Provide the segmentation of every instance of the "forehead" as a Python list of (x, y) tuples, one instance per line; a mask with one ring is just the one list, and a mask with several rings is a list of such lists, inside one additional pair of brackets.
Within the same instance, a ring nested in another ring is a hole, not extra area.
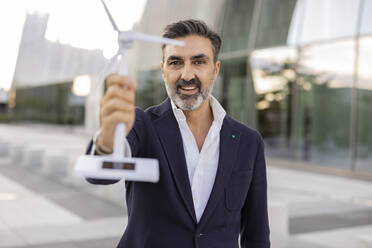
[(201, 36), (195, 35), (188, 35), (190, 36), (174, 38), (177, 40), (183, 41), (185, 42), (185, 46), (166, 45), (164, 49), (164, 58), (166, 59), (170, 56), (180, 56), (186, 58), (196, 55), (200, 54), (204, 54), (212, 58), (213, 56), (213, 49), (211, 41), (207, 38)]

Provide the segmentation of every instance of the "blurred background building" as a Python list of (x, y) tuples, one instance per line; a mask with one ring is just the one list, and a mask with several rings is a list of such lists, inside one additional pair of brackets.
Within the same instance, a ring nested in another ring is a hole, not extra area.
[[(299, 165), (311, 168), (323, 168), (330, 173), (348, 173), (367, 176), (372, 174), (372, 134), (369, 130), (372, 125), (372, 69), (372, 0), (207, 0), (203, 1), (191, 0), (159, 0), (147, 2), (140, 20), (132, 29), (160, 36), (164, 27), (172, 22), (188, 18), (202, 19), (221, 34), (223, 42), (220, 57), (223, 65), (213, 93), (231, 116), (260, 131), (264, 137), (268, 158), (285, 165)], [(49, 16), (29, 13), (25, 22), (13, 83), (8, 97), (0, 95), (0, 115), (9, 107), (7, 121), (33, 121), (69, 125), (86, 125), (91, 133), (97, 128), (97, 107), (89, 110), (92, 104), (98, 105), (97, 95), (92, 101), (73, 91), (73, 80), (80, 75), (89, 75), (93, 79), (101, 72), (107, 60), (100, 51), (77, 48), (44, 39)], [(159, 45), (136, 43), (133, 49), (129, 51), (130, 73), (138, 81), (137, 104), (143, 108), (160, 103), (166, 96), (160, 71), (161, 50)], [(10, 102), (8, 107), (1, 102)], [(94, 114), (86, 115), (90, 111)]]
[[(165, 24), (185, 18), (203, 19), (221, 34), (223, 42), (220, 58), (222, 63), (220, 76), (214, 90), (214, 94), (231, 116), (259, 130), (264, 137), (268, 157), (284, 164), (299, 164), (315, 168), (324, 168), (332, 173), (351, 171), (360, 174), (366, 175), (372, 172), (372, 134), (369, 130), (372, 123), (372, 69), (372, 15), (372, 1), (339, 0), (289, 0), (277, 1), (273, 0), (195, 1), (164, 1), (148, 1), (141, 20), (135, 28), (141, 31), (160, 35)], [(138, 102), (143, 107), (156, 104), (166, 96), (160, 72), (161, 50), (153, 45), (139, 44), (132, 55), (137, 63), (133, 70), (137, 75), (140, 87)]]
[(8, 101), (8, 92), (4, 90), (1, 90), (0, 88), (0, 115), (4, 115), (7, 111)]
[(74, 90), (73, 84), (74, 78), (80, 75), (90, 75), (90, 77), (96, 76), (106, 64), (107, 60), (103, 55), (101, 50), (90, 50), (79, 48), (53, 41), (48, 40), (45, 38), (49, 17), (47, 14), (42, 14), (34, 12), (29, 12), (26, 16), (19, 48), (17, 61), (15, 69), (11, 91), (16, 95), (13, 100), (15, 105), (13, 119), (19, 121), (32, 121), (61, 124), (77, 125), (84, 124), (86, 94), (80, 94)]

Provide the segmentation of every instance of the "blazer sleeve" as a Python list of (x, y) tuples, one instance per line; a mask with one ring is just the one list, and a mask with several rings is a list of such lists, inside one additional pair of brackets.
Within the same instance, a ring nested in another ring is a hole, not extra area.
[(270, 248), (270, 235), (267, 204), (267, 189), (266, 166), (264, 152), (264, 144), (261, 135), (258, 134), (258, 145), (253, 172), (252, 180), (250, 188), (248, 192), (246, 200), (242, 210), (241, 223), (241, 240), (240, 238), (241, 248)]

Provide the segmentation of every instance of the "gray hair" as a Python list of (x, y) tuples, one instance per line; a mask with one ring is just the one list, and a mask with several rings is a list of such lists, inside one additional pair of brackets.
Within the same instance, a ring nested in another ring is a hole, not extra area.
[[(163, 37), (172, 39), (180, 37), (185, 37), (189, 35), (199, 35), (206, 38), (210, 40), (212, 44), (214, 61), (215, 62), (217, 61), (220, 50), (221, 44), (221, 39), (219, 35), (208, 27), (204, 21), (192, 19), (183, 20), (167, 25), (164, 30)], [(162, 48), (163, 52), (166, 46), (167, 45), (163, 44)]]

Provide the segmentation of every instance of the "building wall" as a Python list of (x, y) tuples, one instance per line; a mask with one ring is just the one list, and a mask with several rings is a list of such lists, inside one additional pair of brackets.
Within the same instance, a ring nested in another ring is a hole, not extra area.
[(263, 134), (267, 144), (267, 151), (270, 156), (284, 158), (317, 165), (334, 167), (349, 170), (372, 171), (372, 159), (371, 155), (372, 141), (368, 126), (372, 125), (372, 118), (367, 114), (368, 108), (372, 103), (371, 95), (372, 91), (372, 75), (365, 65), (372, 64), (371, 42), (372, 32), (370, 25), (372, 17), (366, 14), (372, 12), (372, 5), (370, 1), (333, 0), (321, 1), (308, 1), (302, 0), (297, 3), (295, 12), (293, 16), (286, 46), (257, 50), (252, 53), (251, 58), (255, 85), (263, 90), (259, 91), (258, 112), (258, 128)]
[(59, 43), (46, 40), (45, 35), (49, 16), (36, 13), (28, 13), (26, 17), (19, 49), (12, 87), (15, 88), (24, 87), (28, 87), (59, 83), (60, 82), (72, 81), (77, 76), (83, 74), (98, 75), (102, 70), (107, 60), (103, 55), (101, 50), (90, 50), (73, 47), (69, 45)]
[[(75, 47), (57, 42), (50, 41), (45, 38), (45, 34), (50, 16), (34, 12), (27, 14), (23, 30), (12, 86), (12, 90), (16, 96), (14, 109), (12, 110), (13, 116), (13, 120), (17, 120), (21, 121), (28, 120), (61, 124), (84, 124), (85, 112), (87, 113), (86, 120), (90, 134), (94, 132), (98, 129), (98, 114), (100, 91), (94, 93), (86, 105), (86, 98), (75, 96), (71, 90), (74, 78), (80, 75), (87, 74), (91, 76), (93, 82), (102, 71), (108, 60), (103, 55), (102, 50), (89, 50)], [(90, 109), (85, 111), (85, 105)]]

